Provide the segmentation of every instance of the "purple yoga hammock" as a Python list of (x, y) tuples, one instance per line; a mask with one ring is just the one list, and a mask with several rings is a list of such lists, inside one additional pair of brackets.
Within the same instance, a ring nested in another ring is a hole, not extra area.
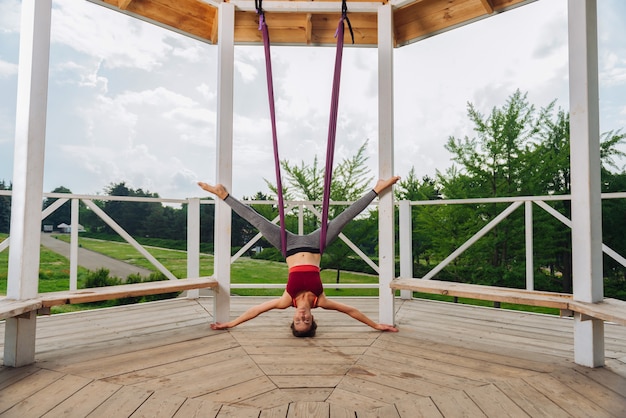
[[(327, 143), (327, 151), (325, 164), (324, 191), (323, 197), (320, 242), (320, 254), (324, 251), (326, 244), (330, 194), (337, 122), (339, 96), (344, 37), (344, 22), (347, 22), (354, 44), (354, 37), (351, 25), (347, 15), (347, 8), (346, 1), (342, 0), (342, 14), (335, 35), (337, 40), (334, 75), (332, 90), (330, 116)], [(259, 28), (262, 32), (265, 53), (266, 73), (270, 111), (275, 166), (279, 215), (281, 231), (281, 253), (286, 257), (286, 236), (284, 202), (278, 145), (276, 123), (274, 94), (271, 61), (269, 32), (262, 7), (262, 0), (255, 3), (259, 19)]]

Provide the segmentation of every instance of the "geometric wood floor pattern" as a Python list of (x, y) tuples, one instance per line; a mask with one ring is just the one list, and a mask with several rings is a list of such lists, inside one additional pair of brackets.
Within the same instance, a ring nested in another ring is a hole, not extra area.
[[(566, 318), (422, 300), (396, 300), (398, 333), (378, 333), (344, 315), (319, 309), (313, 311), (319, 326), (315, 339), (294, 339), (288, 327), (293, 310), (272, 311), (229, 331), (211, 331), (212, 297), (195, 300), (179, 299), (38, 318), (36, 364), (20, 368), (0, 367), (0, 417), (10, 417), (312, 417), (626, 417), (626, 327), (605, 324), (606, 367), (591, 369), (573, 364), (572, 320)], [(345, 298), (346, 302), (377, 318), (377, 298)], [(264, 298), (232, 297), (231, 310), (233, 317)], [(0, 323), (0, 343), (4, 342), (4, 323)]]

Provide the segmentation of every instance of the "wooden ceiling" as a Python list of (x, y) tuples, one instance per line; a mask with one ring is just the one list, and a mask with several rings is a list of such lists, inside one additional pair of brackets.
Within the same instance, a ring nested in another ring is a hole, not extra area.
[[(530, 3), (536, 0), (399, 0), (390, 2), (393, 10), (395, 46), (403, 46), (454, 28)], [(335, 43), (334, 36), (341, 9), (341, 2), (336, 0), (298, 1), (282, 1), (264, 0), (263, 5), (272, 43), (294, 45), (326, 45)], [(218, 24), (219, 0), (88, 0), (92, 2), (212, 44), (218, 44)], [(354, 31), (355, 44), (362, 46), (377, 46), (377, 7), (389, 1), (376, 2), (360, 0), (347, 0), (348, 16)], [(262, 44), (261, 34), (258, 28), (258, 17), (254, 8), (254, 0), (232, 0), (235, 6), (235, 43), (240, 44)], [(346, 27), (346, 45), (351, 42)]]

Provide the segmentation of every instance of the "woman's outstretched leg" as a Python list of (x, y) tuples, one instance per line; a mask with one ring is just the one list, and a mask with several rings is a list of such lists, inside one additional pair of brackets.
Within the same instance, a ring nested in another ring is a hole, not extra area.
[(213, 186), (203, 182), (197, 182), (202, 189), (211, 193), (221, 199), (230, 206), (232, 210), (260, 231), (266, 240), (277, 249), (281, 249), (281, 231), (279, 226), (271, 222), (247, 205), (244, 204), (230, 195), (223, 185), (219, 184)]
[(336, 239), (346, 225), (363, 211), (367, 208), (377, 195), (397, 182), (400, 178), (398, 175), (385, 180), (380, 179), (372, 190), (353, 203), (336, 217), (329, 221), (327, 229), (326, 244), (327, 246)]

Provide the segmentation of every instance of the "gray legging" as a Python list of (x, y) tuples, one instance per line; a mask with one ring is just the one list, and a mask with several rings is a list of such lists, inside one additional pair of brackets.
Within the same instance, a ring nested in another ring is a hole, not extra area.
[[(281, 250), (281, 228), (267, 219), (251, 208), (229, 195), (224, 201), (230, 206), (232, 210), (260, 231), (270, 244)], [(373, 201), (377, 194), (373, 189), (352, 204), (336, 217), (329, 221), (327, 230), (326, 243), (327, 246), (335, 240), (347, 223), (363, 211)], [(321, 231), (319, 228), (314, 231), (306, 235), (298, 235), (287, 231), (287, 243), (286, 247), (288, 256), (296, 252), (295, 250), (302, 249), (308, 252), (319, 252), (320, 246), (320, 237)]]

